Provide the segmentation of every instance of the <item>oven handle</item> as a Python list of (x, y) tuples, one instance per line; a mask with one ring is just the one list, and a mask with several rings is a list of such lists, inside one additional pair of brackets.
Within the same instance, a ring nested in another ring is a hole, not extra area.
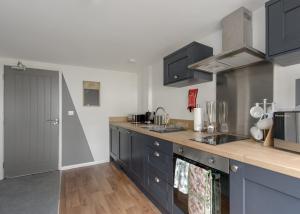
[(229, 159), (224, 157), (199, 150), (184, 146), (176, 144), (173, 144), (173, 155), (174, 157), (178, 156), (182, 159), (186, 161), (196, 165), (199, 164), (206, 167), (220, 171), (224, 173), (229, 174), (230, 167), (229, 164)]

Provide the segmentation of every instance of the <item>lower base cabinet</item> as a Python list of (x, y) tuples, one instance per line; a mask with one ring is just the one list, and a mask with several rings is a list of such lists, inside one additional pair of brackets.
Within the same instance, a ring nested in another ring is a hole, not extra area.
[(130, 166), (130, 170), (129, 168), (130, 173), (135, 181), (139, 183), (140, 185), (144, 186), (145, 176), (145, 150), (146, 146), (145, 139), (144, 135), (143, 135), (133, 132), (131, 135), (131, 152), (130, 157), (131, 155)]
[[(169, 171), (161, 170), (166, 168), (173, 169), (171, 160), (172, 146), (166, 148), (164, 142), (155, 140), (154, 138), (121, 128), (117, 129), (113, 129), (115, 135), (110, 135), (115, 144), (119, 145), (119, 155), (117, 156), (112, 153), (111, 154), (115, 163), (121, 168), (157, 207), (162, 213), (170, 214), (172, 213), (173, 195), (173, 189), (170, 183), (172, 179), (172, 173)], [(161, 146), (165, 152), (167, 148), (170, 152), (169, 156), (165, 153), (161, 152)], [(148, 145), (154, 145), (156, 150), (151, 149)], [(115, 142), (119, 138), (119, 143)], [(113, 136), (120, 136), (117, 138)]]
[[(114, 127), (110, 127), (111, 155), (112, 158), (145, 194), (160, 210), (163, 213), (170, 214), (179, 212), (173, 208), (173, 158), (172, 143), (134, 132), (129, 131), (125, 129)], [(231, 169), (230, 176), (230, 214), (300, 214), (300, 180), (295, 178), (236, 161), (230, 160)]]
[(234, 166), (236, 170), (230, 174), (230, 214), (300, 214), (300, 180), (295, 178), (284, 175), (246, 164), (235, 161), (231, 161), (231, 167)]
[(131, 132), (128, 130), (120, 128), (119, 131), (119, 142), (120, 140), (119, 147), (119, 152), (120, 166), (121, 164), (123, 168), (127, 170), (130, 168), (130, 162), (131, 156), (130, 158), (131, 148)]
[(110, 154), (111, 158), (113, 158), (116, 162), (119, 158), (119, 145), (120, 141), (119, 136), (119, 128), (114, 126), (110, 126), (109, 133), (110, 131)]
[(161, 172), (150, 165), (147, 165), (147, 171), (146, 188), (153, 198), (155, 203), (163, 212), (168, 213), (172, 213), (173, 197), (173, 188), (163, 177)]

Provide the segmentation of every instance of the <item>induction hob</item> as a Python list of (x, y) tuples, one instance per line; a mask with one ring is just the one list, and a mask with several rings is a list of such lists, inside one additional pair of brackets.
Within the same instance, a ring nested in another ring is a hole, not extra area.
[(243, 140), (247, 139), (247, 137), (233, 135), (227, 134), (221, 134), (217, 135), (202, 137), (198, 137), (191, 139), (194, 141), (201, 143), (212, 145), (218, 145), (227, 143), (236, 141)]

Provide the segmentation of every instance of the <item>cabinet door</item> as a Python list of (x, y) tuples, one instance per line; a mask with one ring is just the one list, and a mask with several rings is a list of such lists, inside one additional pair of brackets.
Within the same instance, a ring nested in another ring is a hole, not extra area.
[(165, 74), (164, 80), (165, 84), (168, 83), (176, 82), (180, 80), (185, 79), (187, 78), (189, 74), (188, 69), (189, 61), (189, 57), (186, 50), (184, 49), (176, 53), (175, 53), (169, 57), (165, 58), (164, 63), (164, 76)]
[(131, 143), (131, 154), (130, 169), (131, 173), (136, 181), (143, 185), (144, 185), (145, 171), (145, 148), (146, 150), (145, 136), (144, 136), (140, 134), (134, 133), (132, 134)]
[(123, 167), (127, 169), (129, 167), (130, 161), (131, 143), (131, 132), (128, 130), (124, 129), (120, 129), (120, 153), (119, 157), (122, 165), (123, 165)]
[(111, 126), (110, 129), (110, 153), (112, 158), (116, 160), (120, 159), (119, 158), (119, 131), (117, 127)]
[(146, 155), (147, 173), (149, 174), (148, 168), (149, 169), (148, 165), (150, 165), (154, 168), (161, 172), (160, 178), (161, 177), (165, 180), (170, 184), (172, 185), (173, 183), (173, 157), (166, 154), (165, 153), (158, 150), (154, 149), (150, 147), (147, 147), (146, 152), (147, 153)]
[(147, 168), (146, 179), (146, 188), (149, 193), (150, 193), (154, 200), (154, 201), (162, 211), (164, 213), (171, 213), (173, 203), (173, 186), (168, 183), (165, 179), (165, 175), (160, 171), (156, 168), (149, 164), (146, 165)]
[(276, 1), (271, 1), (269, 4), (268, 2), (266, 7), (267, 25), (267, 52), (269, 56), (271, 56), (294, 50), (300, 48), (300, 27), (299, 23), (300, 17), (300, 0), (278, 0)]
[(231, 170), (233, 166), (235, 172), (231, 171), (230, 176), (230, 214), (257, 214), (261, 213), (266, 214), (280, 214), (284, 213), (293, 214), (298, 214), (300, 209), (300, 180), (298, 179), (287, 176), (267, 170), (235, 161), (231, 161)]

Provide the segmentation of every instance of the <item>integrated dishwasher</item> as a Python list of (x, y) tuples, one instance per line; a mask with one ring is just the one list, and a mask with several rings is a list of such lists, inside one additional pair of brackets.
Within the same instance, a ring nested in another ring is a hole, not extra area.
[[(210, 171), (212, 176), (212, 184), (211, 188), (212, 192), (212, 205), (211, 209), (213, 214), (229, 214), (229, 159), (220, 156), (205, 152), (197, 150), (181, 145), (173, 144), (173, 151), (174, 173), (175, 176), (175, 170), (177, 158), (188, 163)], [(189, 214), (189, 191), (187, 194), (183, 193), (177, 188), (173, 187), (173, 196), (174, 200), (173, 213), (178, 214)]]

